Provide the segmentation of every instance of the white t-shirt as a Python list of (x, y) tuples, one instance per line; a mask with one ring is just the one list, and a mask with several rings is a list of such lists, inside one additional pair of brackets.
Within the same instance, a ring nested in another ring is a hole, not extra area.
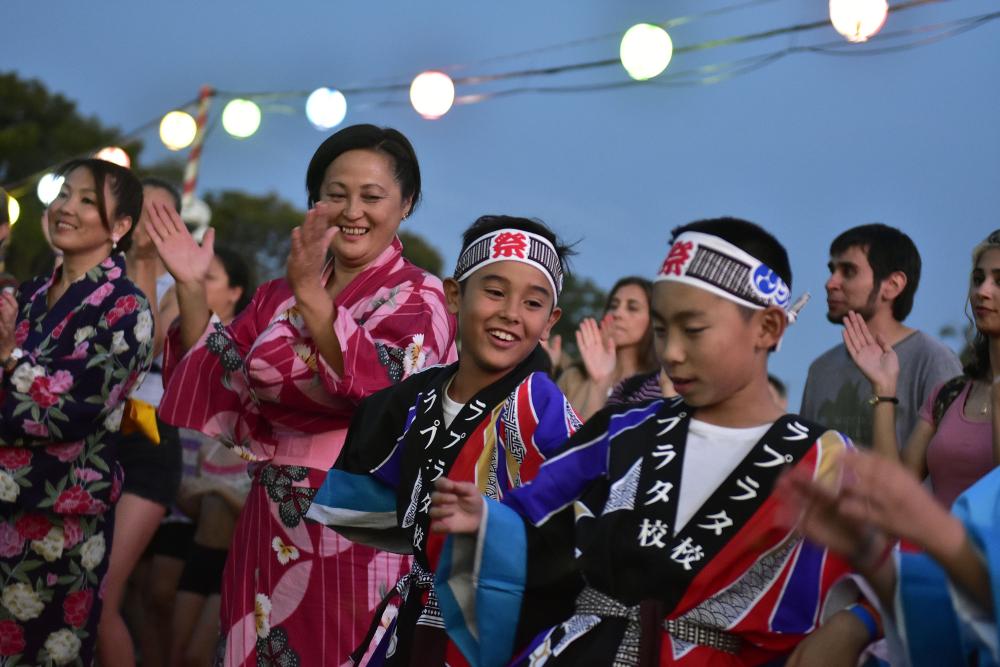
[(770, 423), (748, 428), (731, 428), (714, 425), (692, 418), (688, 430), (678, 505), (675, 534), (681, 530), (703, 504), (746, 456), (772, 425)]
[[(159, 406), (164, 392), (163, 381), (161, 373), (156, 371), (150, 371), (145, 377), (141, 385), (133, 389), (131, 397), (144, 401), (155, 407)], [(157, 307), (159, 307), (168, 290), (175, 284), (174, 278), (166, 272), (156, 279)], [(155, 368), (162, 364), (162, 353), (153, 360)], [(169, 326), (171, 322), (164, 322), (161, 326)]]
[(442, 409), (445, 425), (447, 429), (464, 407), (465, 403), (459, 403), (453, 400), (448, 395), (451, 383), (450, 379), (443, 392), (442, 403)]

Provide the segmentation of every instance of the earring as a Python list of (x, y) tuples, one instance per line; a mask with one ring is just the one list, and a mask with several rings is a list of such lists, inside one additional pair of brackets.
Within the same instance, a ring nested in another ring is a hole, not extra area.
[(119, 239), (115, 237), (111, 237), (113, 241), (112, 248), (113, 253), (117, 248), (118, 241)]

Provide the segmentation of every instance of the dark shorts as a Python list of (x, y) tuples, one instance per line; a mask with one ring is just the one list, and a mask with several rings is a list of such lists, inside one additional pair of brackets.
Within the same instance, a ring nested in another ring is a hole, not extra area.
[(161, 523), (153, 537), (147, 550), (149, 554), (165, 556), (183, 561), (187, 560), (192, 546), (195, 529), (195, 524), (190, 522), (171, 521)]
[(196, 593), (207, 597), (214, 594), (220, 594), (222, 577), (229, 549), (215, 549), (193, 543), (178, 585), (178, 591), (184, 591)]
[(181, 480), (182, 464), (182, 453), (177, 428), (157, 420), (161, 441), (159, 445), (153, 443), (140, 432), (136, 432), (120, 437), (118, 448), (118, 457), (125, 473), (123, 493), (130, 493), (163, 505), (168, 509), (175, 501)]

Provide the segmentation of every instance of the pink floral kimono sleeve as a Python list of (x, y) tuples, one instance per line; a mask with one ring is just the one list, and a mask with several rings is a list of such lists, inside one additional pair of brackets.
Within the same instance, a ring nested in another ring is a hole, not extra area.
[(342, 375), (335, 372), (322, 357), (318, 357), (321, 378), (327, 391), (355, 405), (371, 394), (387, 387), (430, 365), (449, 363), (455, 360), (454, 340), (455, 334), (454, 318), (444, 306), (444, 296), (437, 279), (423, 274), (416, 283), (379, 290), (369, 304), (376, 306), (369, 316), (359, 322), (349, 308), (339, 305), (334, 323), (334, 330), (341, 345), (345, 369)]
[[(244, 313), (227, 328), (213, 321), (196, 345), (181, 360), (176, 330), (169, 335), (164, 356), (165, 395), (159, 410), (164, 421), (203, 432), (239, 449), (248, 459), (275, 459), (280, 442), (283, 460), (306, 440), (329, 439), (328, 434), (345, 432), (357, 404), (367, 396), (429, 365), (452, 362), (456, 357), (454, 346), (455, 320), (446, 308), (441, 281), (402, 259), (398, 241), (336, 297), (333, 327), (343, 353), (344, 373), (336, 373), (320, 355), (295, 305), (295, 297), (285, 280), (263, 284)], [(340, 444), (329, 441), (326, 446), (330, 465)]]
[(169, 332), (163, 351), (163, 377), (165, 393), (159, 409), (161, 418), (174, 425), (193, 429), (232, 445), (240, 443), (255, 451), (255, 455), (266, 457), (274, 443), (266, 423), (261, 418), (245, 373), (241, 371), (242, 363), (262, 329), (266, 326), (272, 312), (269, 302), (273, 300), (269, 283), (258, 289), (247, 308), (229, 326), (224, 326), (214, 315), (198, 341), (185, 355), (181, 349), (179, 328), (175, 325)]

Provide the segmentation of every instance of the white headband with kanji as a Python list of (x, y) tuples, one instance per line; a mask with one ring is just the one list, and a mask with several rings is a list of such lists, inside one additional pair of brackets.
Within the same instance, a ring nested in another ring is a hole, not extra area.
[(461, 282), (482, 267), (501, 261), (516, 261), (530, 265), (541, 271), (552, 287), (554, 300), (557, 303), (563, 282), (563, 266), (554, 245), (547, 239), (537, 234), (513, 228), (506, 228), (487, 233), (477, 239), (464, 249), (458, 260), (454, 274), (454, 280)]
[(700, 288), (751, 309), (763, 309), (769, 306), (777, 306), (785, 310), (790, 322), (794, 322), (798, 312), (805, 304), (808, 294), (791, 304), (790, 289), (781, 277), (764, 263), (743, 250), (719, 237), (698, 232), (684, 232), (676, 238), (656, 277), (655, 281), (676, 281)]

